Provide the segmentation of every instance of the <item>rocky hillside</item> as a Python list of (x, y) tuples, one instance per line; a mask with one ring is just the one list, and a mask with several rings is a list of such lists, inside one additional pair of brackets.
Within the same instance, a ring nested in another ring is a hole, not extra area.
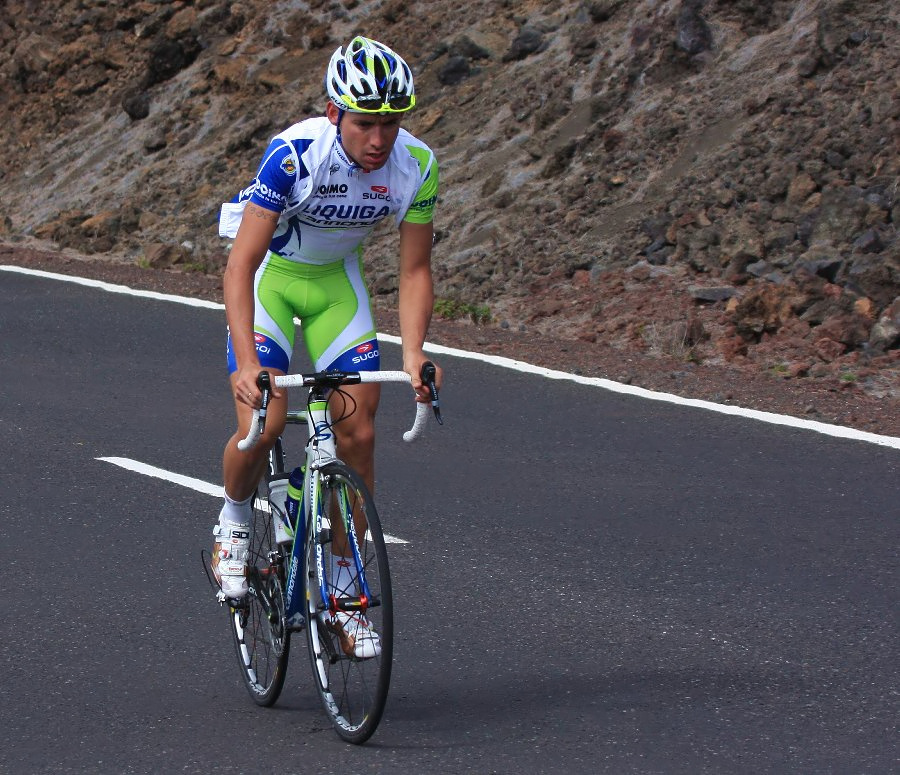
[[(216, 235), (217, 208), (251, 178), (268, 138), (292, 122), (323, 110), (322, 73), (333, 48), (357, 31), (379, 38), (405, 55), (415, 71), (420, 104), (407, 125), (435, 148), (443, 171), (435, 262), (440, 314), (466, 314), (486, 324), (683, 357), (687, 360), (769, 370), (784, 377), (863, 376), (870, 391), (896, 395), (900, 337), (900, 262), (898, 177), (900, 21), (896, 5), (876, 0), (468, 0), (450, 4), (436, 0), (195, 0), (119, 2), (112, 0), (6, 0), (0, 24), (0, 240), (40, 240), (84, 253), (121, 257), (147, 267), (179, 265), (186, 271), (220, 272), (228, 248)], [(391, 306), (397, 295), (393, 232), (385, 228), (369, 251), (369, 274), (378, 305)]]

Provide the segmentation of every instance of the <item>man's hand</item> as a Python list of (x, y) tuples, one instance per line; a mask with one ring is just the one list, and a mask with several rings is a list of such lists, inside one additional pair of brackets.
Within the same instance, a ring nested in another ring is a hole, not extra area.
[[(422, 403), (429, 403), (431, 400), (431, 396), (428, 386), (424, 384), (421, 378), (422, 365), (427, 361), (434, 361), (422, 351), (416, 352), (405, 356), (403, 369), (410, 375), (412, 386), (416, 394), (416, 401)], [(443, 370), (435, 364), (436, 370), (435, 384), (439, 391), (442, 383)]]
[[(236, 402), (245, 404), (255, 409), (261, 407), (261, 392), (257, 385), (258, 374), (264, 369), (258, 363), (240, 367), (236, 373), (236, 378), (233, 383), (234, 397)], [(281, 398), (282, 392), (277, 389), (272, 380), (270, 396), (275, 399)]]

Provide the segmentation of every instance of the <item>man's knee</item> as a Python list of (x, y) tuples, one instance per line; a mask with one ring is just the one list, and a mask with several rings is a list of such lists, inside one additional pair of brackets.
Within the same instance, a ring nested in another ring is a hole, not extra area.
[(348, 447), (364, 449), (373, 447), (375, 439), (375, 426), (373, 418), (353, 418), (355, 422), (346, 421), (335, 426), (335, 430), (338, 444), (344, 448)]

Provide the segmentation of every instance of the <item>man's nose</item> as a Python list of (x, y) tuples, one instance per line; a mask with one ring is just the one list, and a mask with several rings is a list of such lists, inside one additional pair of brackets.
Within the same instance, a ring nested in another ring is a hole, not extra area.
[(371, 140), (373, 145), (377, 147), (382, 147), (387, 143), (388, 137), (388, 133), (387, 128), (382, 125), (376, 125), (373, 129)]

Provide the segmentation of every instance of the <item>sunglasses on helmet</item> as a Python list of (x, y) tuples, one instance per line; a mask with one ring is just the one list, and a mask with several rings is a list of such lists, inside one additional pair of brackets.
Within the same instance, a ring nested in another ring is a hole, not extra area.
[(415, 95), (408, 95), (400, 94), (390, 95), (385, 100), (380, 94), (362, 96), (357, 98), (345, 94), (340, 97), (347, 104), (347, 109), (354, 112), (371, 113), (395, 113), (408, 111), (416, 105)]

